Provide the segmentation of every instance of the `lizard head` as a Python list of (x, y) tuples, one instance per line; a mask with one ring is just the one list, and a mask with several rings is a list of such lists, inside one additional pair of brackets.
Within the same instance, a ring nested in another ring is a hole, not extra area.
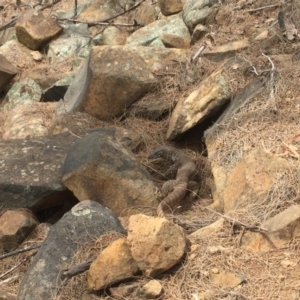
[(161, 146), (155, 149), (149, 154), (148, 159), (166, 158), (166, 159), (171, 157), (173, 153), (173, 148), (169, 146)]

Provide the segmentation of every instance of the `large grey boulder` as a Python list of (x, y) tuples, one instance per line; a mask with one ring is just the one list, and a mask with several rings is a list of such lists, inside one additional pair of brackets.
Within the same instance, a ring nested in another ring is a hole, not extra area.
[(69, 152), (62, 170), (63, 178), (63, 183), (72, 191), (79, 201), (90, 199), (98, 202), (108, 207), (118, 215), (131, 214), (137, 211), (141, 207), (156, 208), (158, 204), (155, 196), (156, 188), (148, 172), (135, 158), (131, 151), (121, 145), (112, 139), (100, 133), (94, 133), (82, 139), (76, 141)]
[(63, 283), (62, 272), (71, 262), (81, 245), (109, 232), (116, 232), (125, 234), (125, 231), (116, 217), (110, 210), (93, 201), (87, 200), (76, 205), (55, 224), (51, 228), (46, 239), (36, 255), (28, 270), (27, 270), (19, 287), (18, 300), (30, 300), (51, 299), (59, 290)]

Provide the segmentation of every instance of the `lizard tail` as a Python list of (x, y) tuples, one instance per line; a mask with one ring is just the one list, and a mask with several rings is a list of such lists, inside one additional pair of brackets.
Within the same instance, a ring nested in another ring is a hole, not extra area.
[(159, 206), (158, 204), (157, 213), (158, 217), (165, 217), (165, 211), (166, 209), (173, 210), (180, 202), (185, 195), (187, 191), (187, 183), (185, 182), (179, 182), (175, 187), (172, 193), (170, 194), (160, 202)]

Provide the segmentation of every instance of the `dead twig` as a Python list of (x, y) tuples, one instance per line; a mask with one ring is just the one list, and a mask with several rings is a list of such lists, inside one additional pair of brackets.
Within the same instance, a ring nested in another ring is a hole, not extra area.
[(284, 5), (290, 2), (292, 0), (290, 0), (284, 3), (279, 3), (271, 5), (261, 7), (253, 9), (245, 10), (245, 12), (255, 12), (257, 11), (266, 9), (280, 6)]
[(40, 246), (41, 248), (42, 243), (38, 243), (40, 244), (35, 244), (25, 248), (16, 250), (2, 255), (0, 256), (0, 260), (1, 260), (8, 257), (12, 256), (28, 251), (39, 248)]
[(201, 46), (199, 49), (192, 58), (192, 62), (194, 62), (201, 53), (205, 50), (205, 46)]

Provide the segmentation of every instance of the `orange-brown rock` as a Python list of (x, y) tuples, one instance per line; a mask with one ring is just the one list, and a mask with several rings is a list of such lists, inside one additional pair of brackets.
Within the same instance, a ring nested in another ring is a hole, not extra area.
[(183, 7), (183, 2), (180, 0), (158, 0), (158, 5), (163, 15), (167, 16), (173, 14), (177, 13), (181, 11)]
[(47, 42), (61, 33), (63, 29), (50, 15), (46, 16), (40, 11), (39, 12), (32, 10), (26, 10), (18, 19), (16, 26), (16, 33), (18, 41), (30, 49), (35, 50), (42, 46)]
[(6, 211), (0, 218), (0, 252), (13, 250), (21, 243), (38, 224), (38, 222), (32, 215), (32, 214), (27, 211), (23, 210), (18, 210), (14, 211)]
[(234, 274), (232, 273), (222, 273), (216, 272), (218, 273), (211, 272), (210, 273), (209, 277), (212, 283), (223, 288), (233, 288), (245, 281), (245, 278), (243, 276)]
[(169, 269), (180, 261), (184, 254), (186, 249), (186, 239), (183, 228), (163, 218), (155, 218), (139, 214), (131, 216), (129, 220), (127, 241), (130, 247), (133, 258), (137, 263), (140, 270), (147, 276), (154, 277)]
[(88, 285), (90, 289), (94, 290), (98, 290), (102, 288), (106, 287), (112, 284), (132, 277), (137, 273), (138, 267), (131, 254), (129, 246), (127, 245), (126, 238), (122, 238), (117, 240), (112, 243), (100, 253), (95, 261), (91, 265), (88, 274)]
[(161, 38), (161, 40), (166, 47), (173, 48), (183, 49), (187, 49), (190, 47), (190, 43), (191, 39), (176, 35), (172, 34), (164, 33), (162, 33)]
[(293, 205), (288, 208), (275, 216), (262, 223), (260, 227), (267, 230), (266, 232), (252, 232), (248, 231), (243, 235), (242, 240), (242, 246), (245, 247), (250, 248), (255, 251), (268, 251), (273, 250), (277, 248), (287, 247), (292, 239), (298, 237), (300, 233), (300, 205)]

